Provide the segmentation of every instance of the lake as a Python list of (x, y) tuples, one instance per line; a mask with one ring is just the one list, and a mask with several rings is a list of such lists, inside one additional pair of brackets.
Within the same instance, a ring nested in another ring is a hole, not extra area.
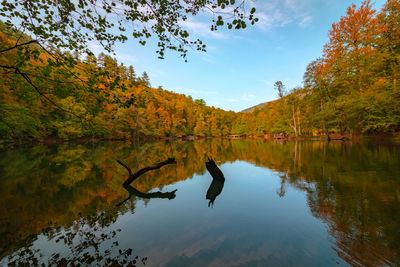
[[(67, 144), (48, 146), (26, 146), (0, 151), (0, 265), (44, 264), (59, 265), (71, 265), (79, 263), (85, 265), (172, 266), (358, 266), (400, 266), (400, 144), (386, 142), (363, 141), (358, 143), (309, 141), (280, 143), (262, 139), (211, 139), (207, 140), (145, 143), (109, 142), (90, 144)], [(174, 156), (177, 163), (147, 172), (126, 188), (121, 185), (128, 176), (128, 171), (115, 161), (120, 160), (134, 171), (164, 160)], [(225, 182), (215, 183), (204, 165), (208, 158), (213, 158), (225, 176)]]

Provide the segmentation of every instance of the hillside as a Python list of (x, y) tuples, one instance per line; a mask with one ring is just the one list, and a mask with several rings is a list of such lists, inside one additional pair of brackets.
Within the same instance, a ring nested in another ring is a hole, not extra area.
[(264, 102), (246, 109), (242, 110), (241, 112), (245, 113), (249, 113), (255, 111), (256, 109), (260, 109), (264, 107), (268, 102)]
[[(110, 139), (124, 139), (148, 137), (155, 138), (167, 138), (191, 135), (213, 137), (219, 137), (233, 134), (259, 136), (268, 133), (286, 133), (293, 136), (311, 135), (329, 133), (351, 133), (362, 134), (395, 133), (400, 132), (400, 48), (400, 22), (399, 17), (400, 1), (388, 1), (380, 11), (374, 11), (370, 5), (362, 5), (359, 9), (352, 5), (338, 23), (334, 23), (322, 56), (309, 64), (304, 75), (304, 87), (293, 89), (278, 100), (260, 104), (237, 113), (208, 106), (202, 99), (194, 100), (188, 96), (151, 87), (147, 73), (137, 76), (133, 66), (128, 67), (106, 54), (85, 56), (51, 47), (46, 50), (35, 44), (15, 46), (21, 34), (6, 28), (5, 24), (0, 24), (0, 117), (0, 141), (37, 140), (49, 137), (68, 139), (91, 137)], [(358, 24), (353, 22), (362, 18)]]

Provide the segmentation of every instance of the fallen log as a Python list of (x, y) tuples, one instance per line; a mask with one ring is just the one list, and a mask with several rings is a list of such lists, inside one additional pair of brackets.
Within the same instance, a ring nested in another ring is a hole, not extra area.
[(350, 138), (352, 137), (348, 135), (336, 134), (327, 134), (327, 138), (328, 142), (332, 140), (344, 141), (352, 139)]
[(151, 170), (159, 169), (160, 168), (165, 165), (170, 164), (176, 164), (175, 158), (169, 158), (168, 160), (143, 168), (133, 174), (132, 173), (131, 169), (126, 165), (120, 161), (118, 159), (117, 162), (125, 168), (126, 168), (129, 174), (129, 175), (128, 179), (122, 184), (125, 186), (130, 184), (136, 179), (143, 174)]

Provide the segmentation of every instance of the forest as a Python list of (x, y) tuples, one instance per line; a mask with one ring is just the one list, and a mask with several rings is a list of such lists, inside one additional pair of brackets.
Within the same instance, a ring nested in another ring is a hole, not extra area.
[[(380, 11), (375, 11), (368, 0), (358, 7), (351, 5), (337, 23), (333, 24), (328, 34), (329, 40), (323, 48), (322, 56), (309, 64), (304, 74), (303, 86), (287, 90), (282, 82), (278, 81), (275, 85), (279, 98), (252, 112), (235, 112), (207, 106), (203, 100), (157, 88), (152, 87), (147, 73), (137, 74), (133, 66), (126, 66), (107, 54), (102, 53), (97, 56), (90, 54), (84, 56), (55, 47), (50, 51), (32, 41), (30, 37), (4, 23), (0, 23), (0, 71), (2, 78), (0, 82), (0, 138), (2, 143), (57, 138), (69, 140), (84, 137), (107, 139), (172, 138), (189, 136), (206, 137), (217, 137), (233, 135), (260, 136), (282, 132), (294, 137), (322, 135), (329, 133), (369, 134), (396, 133), (400, 131), (400, 15), (400, 0), (388, 0)], [(11, 49), (18, 42), (28, 44)]]

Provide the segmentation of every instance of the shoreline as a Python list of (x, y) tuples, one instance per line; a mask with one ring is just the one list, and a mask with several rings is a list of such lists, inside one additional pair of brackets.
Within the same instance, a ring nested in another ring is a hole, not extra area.
[(297, 136), (299, 137), (287, 136), (284, 138), (275, 138), (271, 135), (260, 135), (256, 136), (252, 135), (245, 135), (239, 136), (237, 135), (221, 136), (214, 137), (210, 136), (189, 136), (167, 137), (148, 137), (126, 138), (112, 138), (90, 137), (81, 137), (68, 139), (56, 137), (48, 137), (41, 139), (12, 140), (6, 141), (4, 140), (0, 141), (0, 149), (13, 149), (13, 148), (25, 145), (59, 145), (68, 143), (71, 144), (81, 144), (105, 142), (125, 142), (129, 141), (141, 143), (142, 142), (167, 141), (191, 141), (207, 139), (229, 139), (233, 140), (240, 139), (252, 139), (256, 138), (258, 139), (273, 140), (282, 144), (287, 142), (296, 141), (315, 141), (338, 142), (358, 142), (367, 139), (373, 139), (376, 141), (388, 140), (393, 141), (400, 141), (400, 133), (378, 133), (380, 134), (364, 135), (353, 135), (342, 138), (332, 138), (328, 140), (327, 136), (323, 135), (319, 136)]

